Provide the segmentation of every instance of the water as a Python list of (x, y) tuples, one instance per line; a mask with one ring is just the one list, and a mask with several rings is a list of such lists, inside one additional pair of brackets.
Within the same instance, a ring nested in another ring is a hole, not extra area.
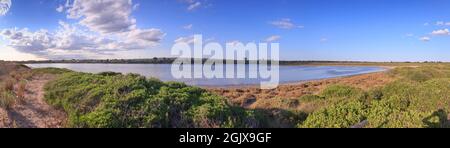
[[(253, 85), (260, 84), (261, 81), (267, 81), (263, 79), (191, 79), (175, 79), (171, 73), (171, 64), (27, 64), (27, 66), (34, 68), (44, 68), (49, 67), (60, 68), (64, 68), (80, 72), (96, 73), (108, 71), (124, 73), (134, 73), (149, 77), (157, 78), (163, 81), (172, 81), (185, 82), (186, 84), (200, 86), (223, 86), (246, 85)], [(384, 71), (384, 68), (376, 67), (350, 66), (280, 66), (280, 83), (288, 83), (304, 81), (340, 77), (356, 75), (375, 72)]]

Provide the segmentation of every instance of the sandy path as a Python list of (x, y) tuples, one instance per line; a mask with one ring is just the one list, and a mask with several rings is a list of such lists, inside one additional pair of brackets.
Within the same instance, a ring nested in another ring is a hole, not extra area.
[[(44, 86), (49, 80), (53, 79), (53, 76), (46, 75), (44, 76), (39, 76), (33, 77), (33, 80), (28, 82), (26, 87), (27, 89), (24, 100), (20, 103), (18, 103), (11, 108), (7, 111), (3, 110), (0, 110), (0, 127), (7, 127), (30, 128), (59, 128), (63, 127), (66, 118), (66, 114), (62, 111), (56, 109), (47, 104), (44, 100)], [(5, 118), (4, 114), (8, 114)]]

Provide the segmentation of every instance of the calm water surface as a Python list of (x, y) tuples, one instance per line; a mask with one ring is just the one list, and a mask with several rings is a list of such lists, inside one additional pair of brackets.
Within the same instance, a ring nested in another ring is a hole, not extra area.
[[(81, 72), (96, 73), (108, 71), (124, 73), (134, 73), (146, 76), (147, 77), (152, 77), (157, 78), (163, 81), (173, 81), (184, 82), (190, 85), (203, 86), (222, 86), (245, 85), (251, 85), (260, 84), (261, 81), (267, 81), (262, 79), (175, 79), (171, 73), (171, 64), (27, 64), (27, 66), (34, 68), (44, 68), (48, 67), (61, 68), (65, 68), (76, 71)], [(346, 76), (356, 75), (375, 72), (384, 71), (384, 68), (376, 67), (345, 66), (344, 66), (280, 66), (280, 83), (287, 83), (304, 81), (322, 79)]]

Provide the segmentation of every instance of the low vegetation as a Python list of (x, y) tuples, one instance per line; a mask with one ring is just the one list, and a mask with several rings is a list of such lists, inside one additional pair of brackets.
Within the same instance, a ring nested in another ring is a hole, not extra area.
[(11, 91), (7, 91), (1, 90), (0, 93), (0, 108), (7, 109), (8, 109), (14, 105), (16, 98), (14, 95)]
[(450, 128), (450, 67), (445, 65), (436, 65), (414, 68), (398, 68), (389, 72), (392, 77), (396, 77), (398, 80), (381, 88), (375, 88), (366, 92), (347, 86), (330, 86), (317, 96), (305, 96), (300, 99), (307, 103), (320, 104), (307, 118), (304, 122), (299, 123), (297, 127), (326, 127), (330, 128), (334, 127), (345, 128), (351, 127), (359, 123), (367, 122), (363, 127), (374, 128)]
[[(45, 97), (48, 102), (53, 105), (63, 109), (69, 114), (68, 127), (106, 127), (110, 128), (121, 127), (148, 127), (152, 128), (193, 127), (221, 127), (232, 128), (241, 127), (245, 128), (250, 127), (278, 127), (295, 122), (290, 120), (296, 120), (296, 114), (284, 111), (248, 110), (238, 107), (230, 105), (222, 97), (209, 93), (203, 89), (195, 87), (191, 87), (181, 83), (171, 82), (165, 83), (155, 79), (148, 79), (142, 76), (132, 74), (124, 75), (113, 73), (90, 74), (82, 73), (70, 72), (62, 75), (56, 80), (46, 85), (45, 89), (46, 91)], [(268, 118), (278, 118), (272, 120)]]
[(16, 95), (14, 92), (14, 86), (16, 83), (16, 76), (14, 75), (16, 72), (23, 71), (28, 68), (24, 66), (11, 63), (0, 62), (0, 108), (4, 109), (8, 109), (12, 107), (16, 102)]
[(64, 69), (50, 68), (34, 69), (32, 70), (26, 66), (14, 63), (6, 62), (0, 62), (0, 108), (7, 109), (11, 108), (13, 105), (17, 104), (24, 103), (25, 96), (27, 89), (27, 83), (31, 80), (33, 76), (48, 74), (60, 74), (65, 73), (71, 71)]
[(14, 105), (16, 98), (15, 94), (13, 93), (14, 89), (15, 80), (12, 78), (6, 76), (2, 76), (2, 78), (0, 78), (0, 108), (7, 109)]

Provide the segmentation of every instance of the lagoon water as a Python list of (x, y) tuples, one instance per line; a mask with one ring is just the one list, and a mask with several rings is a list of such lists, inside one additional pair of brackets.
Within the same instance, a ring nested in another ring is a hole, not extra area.
[[(28, 64), (26, 65), (32, 68), (45, 68), (49, 67), (60, 68), (64, 68), (79, 72), (98, 73), (108, 71), (124, 73), (134, 73), (149, 77), (157, 78), (163, 81), (172, 81), (185, 82), (186, 84), (200, 86), (224, 86), (247, 85), (253, 85), (260, 84), (261, 81), (266, 81), (269, 79), (192, 79), (175, 79), (171, 73), (171, 64)], [(321, 79), (356, 75), (375, 72), (384, 71), (384, 68), (376, 67), (350, 66), (280, 66), (280, 83), (287, 83)]]

